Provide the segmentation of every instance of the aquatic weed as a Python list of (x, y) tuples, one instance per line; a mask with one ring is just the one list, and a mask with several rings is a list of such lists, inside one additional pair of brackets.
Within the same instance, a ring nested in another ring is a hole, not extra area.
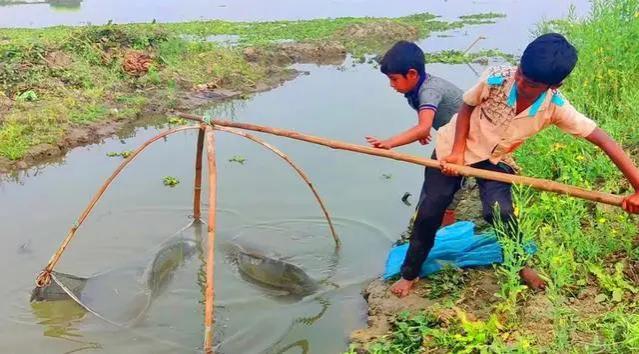
[(128, 158), (133, 152), (133, 150), (126, 150), (128, 151), (116, 152), (108, 152), (106, 155), (106, 156), (111, 157), (117, 157)]
[(170, 176), (165, 176), (163, 179), (163, 184), (166, 186), (173, 187), (179, 184), (180, 182), (177, 178)]
[(247, 159), (239, 155), (236, 155), (234, 156), (227, 161), (231, 162), (235, 162), (239, 164), (244, 165)]

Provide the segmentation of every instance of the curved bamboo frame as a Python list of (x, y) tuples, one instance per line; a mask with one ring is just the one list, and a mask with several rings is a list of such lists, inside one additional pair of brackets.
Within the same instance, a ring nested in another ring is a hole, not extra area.
[(221, 126), (214, 125), (213, 129), (237, 135), (253, 141), (263, 146), (271, 151), (288, 163), (307, 184), (320, 206), (329, 226), (329, 228), (337, 248), (341, 247), (341, 241), (335, 230), (335, 229), (328, 211), (319, 194), (303, 170), (299, 167), (285, 154), (280, 150), (257, 137), (240, 130)]
[(174, 128), (161, 133), (145, 142), (138, 148), (127, 158), (121, 162), (117, 168), (105, 182), (91, 200), (79, 218), (69, 231), (58, 250), (55, 252), (45, 267), (38, 276), (36, 280), (36, 286), (41, 287), (49, 285), (51, 281), (51, 273), (68, 245), (74, 237), (77, 231), (89, 215), (99, 200), (115, 179), (124, 169), (128, 165), (143, 151), (155, 142), (169, 135), (182, 131), (197, 129), (202, 129), (198, 126), (189, 126), (185, 127)]
[(208, 125), (201, 121), (200, 125), (174, 128), (161, 133), (148, 140), (132, 152), (130, 156), (123, 160), (98, 190), (73, 226), (71, 228), (60, 246), (50, 259), (46, 266), (36, 278), (36, 285), (41, 288), (49, 285), (53, 276), (52, 272), (69, 244), (74, 238), (79, 228), (88, 217), (106, 191), (126, 167), (151, 145), (157, 141), (175, 133), (188, 130), (198, 130), (196, 153), (193, 204), (193, 217), (195, 221), (201, 220), (202, 155), (205, 142), (207, 150), (207, 160), (209, 168), (209, 191), (208, 230), (206, 273), (205, 306), (205, 313), (204, 320), (205, 328), (203, 349), (205, 353), (212, 353), (214, 314), (214, 297), (215, 293), (214, 280), (216, 207), (217, 199), (217, 174), (214, 129), (243, 137), (259, 144), (270, 150), (288, 163), (308, 185), (319, 204), (327, 220), (332, 235), (336, 245), (336, 250), (340, 248), (341, 243), (328, 212), (319, 194), (305, 173), (283, 152), (266, 142), (245, 132), (230, 128)]

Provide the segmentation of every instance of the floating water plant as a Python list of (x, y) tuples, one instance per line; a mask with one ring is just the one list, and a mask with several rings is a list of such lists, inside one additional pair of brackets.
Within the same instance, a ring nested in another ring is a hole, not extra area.
[(170, 176), (166, 176), (163, 178), (163, 182), (165, 186), (173, 187), (179, 184), (180, 182), (177, 178)]

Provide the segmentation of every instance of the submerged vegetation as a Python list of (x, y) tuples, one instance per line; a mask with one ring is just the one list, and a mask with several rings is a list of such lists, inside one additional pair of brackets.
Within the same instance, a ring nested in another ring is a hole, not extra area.
[[(530, 260), (549, 283), (545, 293), (533, 294), (520, 284), (518, 272), (522, 265), (514, 255), (524, 251), (511, 240), (500, 238), (505, 251), (505, 263), (495, 267), (498, 290), (483, 301), (475, 302), (471, 299), (480, 288), (467, 287), (460, 300), (451, 301), (450, 294), (455, 294), (459, 281), (448, 271), (435, 276), (435, 280), (425, 280), (440, 299), (437, 304), (421, 313), (401, 314), (396, 318), (391, 332), (367, 346), (370, 353), (456, 352), (469, 353), (492, 353), (583, 352), (630, 353), (639, 351), (639, 257), (636, 219), (622, 210), (550, 193), (542, 193), (524, 188), (515, 188), (516, 213), (519, 217), (524, 240), (534, 240), (538, 247), (536, 255)], [(635, 106), (639, 99), (639, 0), (595, 0), (589, 18), (581, 20), (572, 17), (540, 25), (540, 32), (552, 30), (564, 33), (579, 49), (579, 64), (562, 89), (566, 97), (580, 110), (591, 117), (625, 147), (637, 164), (639, 153)], [(524, 174), (618, 194), (631, 194), (632, 189), (607, 156), (583, 140), (574, 138), (552, 127), (527, 143), (516, 154)], [(442, 280), (451, 288), (444, 295), (440, 290)], [(352, 345), (350, 353), (362, 352), (358, 345)], [(453, 316), (442, 316), (446, 311)]]
[(207, 92), (224, 89), (218, 96), (225, 97), (265, 89), (290, 76), (287, 66), (293, 61), (310, 58), (319, 61), (327, 54), (340, 55), (343, 60), (347, 52), (355, 55), (378, 54), (398, 39), (416, 40), (436, 31), (444, 31), (474, 24), (487, 23), (499, 18), (500, 14), (474, 15), (451, 22), (441, 21), (433, 14), (419, 14), (396, 18), (343, 18), (300, 21), (250, 22), (206, 21), (164, 24), (159, 23), (73, 27), (64, 26), (41, 29), (0, 29), (0, 162), (32, 158), (29, 150), (38, 145), (51, 144), (65, 148), (64, 137), (72, 127), (81, 127), (107, 121), (124, 121), (138, 118), (145, 110), (161, 113), (184, 106), (202, 104), (205, 100), (189, 100), (185, 93)]

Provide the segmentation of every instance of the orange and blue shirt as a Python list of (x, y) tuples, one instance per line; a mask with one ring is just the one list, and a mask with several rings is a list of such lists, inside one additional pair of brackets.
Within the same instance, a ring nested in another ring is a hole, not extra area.
[[(494, 164), (503, 162), (516, 169), (518, 168), (511, 155), (524, 141), (546, 128), (553, 125), (574, 136), (585, 137), (591, 134), (597, 126), (595, 122), (578, 111), (557, 91), (549, 90), (541, 94), (531, 106), (516, 115), (517, 87), (515, 80), (516, 67), (494, 67), (486, 70), (475, 85), (463, 94), (463, 99), (466, 104), (475, 107), (471, 114), (469, 131), (464, 158), (467, 166), (487, 159)], [(439, 129), (437, 136), (436, 153), (438, 158), (444, 158), (450, 154), (454, 143), (456, 120), (456, 115), (448, 124)]]

